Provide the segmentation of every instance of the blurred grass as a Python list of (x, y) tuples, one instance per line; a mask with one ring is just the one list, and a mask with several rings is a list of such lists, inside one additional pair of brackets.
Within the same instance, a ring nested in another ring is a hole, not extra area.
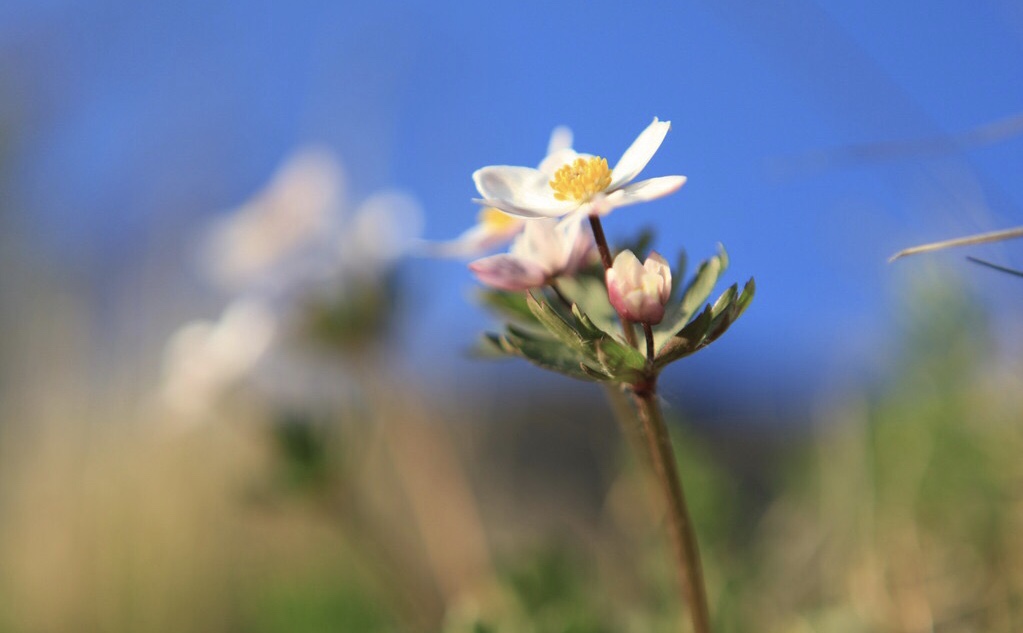
[[(657, 505), (600, 397), (578, 400), (545, 390), (454, 406), (388, 382), (383, 367), (355, 401), (320, 410), (284, 409), (241, 389), (228, 399), (210, 424), (171, 434), (151, 401), (130, 384), (113, 399), (89, 388), (88, 327), (72, 295), (36, 288), (33, 301), (3, 312), (9, 334), (0, 353), (4, 379), (0, 404), (0, 632), (219, 631), (293, 632), (340, 631), (548, 632), (675, 631), (682, 617), (659, 526)], [(821, 406), (812, 429), (738, 441), (674, 424), (679, 459), (701, 538), (718, 632), (1023, 631), (1023, 435), (1018, 368), (999, 361), (982, 312), (964, 287), (931, 279), (912, 289), (893, 332), (888, 371), (872, 385)]]

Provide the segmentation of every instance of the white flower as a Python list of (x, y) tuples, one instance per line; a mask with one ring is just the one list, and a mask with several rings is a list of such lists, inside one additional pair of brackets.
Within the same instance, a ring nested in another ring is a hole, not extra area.
[(309, 253), (323, 248), (329, 241), (328, 234), (335, 219), (339, 200), (343, 197), (344, 174), (336, 159), (326, 149), (311, 147), (297, 152), (288, 159), (263, 190), (212, 226), (203, 244), (205, 269), (217, 284), (231, 292), (246, 291), (279, 283), (294, 269), (306, 266)]
[(345, 173), (340, 163), (329, 150), (314, 147), (300, 150), (287, 160), (263, 191), (214, 224), (204, 240), (203, 262), (207, 273), (216, 284), (233, 296), (254, 296), (280, 307), (304, 295), (325, 289), (340, 293), (347, 282), (382, 277), (392, 268), (396, 260), (408, 252), (421, 229), (421, 212), (415, 200), (401, 193), (386, 191), (372, 195), (350, 213), (344, 191)]
[[(426, 252), (430, 255), (440, 257), (467, 257), (476, 256), (507, 242), (523, 231), (526, 220), (516, 215), (510, 215), (495, 207), (486, 207), (479, 212), (476, 224), (453, 240), (427, 245)], [(557, 167), (577, 154), (571, 149), (573, 138), (571, 130), (563, 125), (553, 129), (549, 142), (546, 156), (538, 169), (552, 177)]]
[(254, 301), (240, 300), (229, 305), (217, 322), (195, 321), (186, 324), (176, 331), (167, 344), (164, 353), (164, 374), (160, 389), (161, 400), (175, 412), (189, 418), (199, 417), (208, 412), (225, 391), (249, 374), (272, 345), (278, 327), (274, 315), (264, 306)]
[(580, 222), (559, 222), (555, 219), (540, 219), (528, 222), (522, 234), (515, 239), (508, 253), (495, 255), (474, 261), (468, 266), (482, 283), (499, 289), (517, 291), (544, 286), (558, 276), (571, 274), (584, 264), (592, 251), (593, 241), (590, 233), (581, 230)]
[(477, 255), (497, 247), (518, 235), (526, 223), (522, 218), (510, 215), (492, 207), (486, 207), (479, 212), (476, 224), (456, 238), (450, 241), (426, 245), (424, 250), (431, 256), (460, 258)]
[(606, 271), (606, 281), (610, 302), (623, 318), (633, 322), (655, 325), (663, 319), (667, 302), (671, 291), (671, 270), (666, 260), (656, 252), (652, 252), (645, 262), (641, 264), (637, 257), (628, 249), (618, 254), (614, 261), (613, 266)]
[(670, 127), (670, 122), (655, 119), (624, 153), (613, 169), (609, 169), (606, 158), (576, 152), (569, 148), (554, 152), (537, 168), (506, 166), (489, 166), (476, 171), (473, 176), (477, 189), (482, 197), (477, 203), (525, 218), (597, 215), (605, 215), (615, 208), (656, 199), (677, 191), (686, 181), (685, 176), (667, 176), (632, 182), (655, 154)]

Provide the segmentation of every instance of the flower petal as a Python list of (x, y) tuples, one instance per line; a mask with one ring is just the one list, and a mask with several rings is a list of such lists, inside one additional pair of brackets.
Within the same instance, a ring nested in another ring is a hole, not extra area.
[(563, 166), (573, 162), (582, 155), (578, 153), (570, 147), (557, 150), (548, 154), (538, 167), (539, 171), (543, 172), (548, 179), (552, 179), (557, 170)]
[(624, 153), (612, 171), (612, 180), (607, 191), (612, 191), (632, 181), (644, 168), (659, 148), (670, 126), (670, 121), (660, 121), (655, 117), (653, 121), (636, 139)]
[(477, 170), (472, 176), (479, 192), (490, 205), (513, 215), (528, 217), (559, 217), (576, 208), (579, 203), (572, 201), (559, 201), (554, 198), (554, 190), (550, 187), (548, 176), (539, 170), (526, 167), (498, 166), (491, 166)]
[(473, 261), (469, 265), (470, 269), (482, 283), (502, 290), (517, 291), (543, 286), (547, 279), (547, 272), (539, 264), (514, 255), (505, 253), (492, 256)]
[(573, 145), (573, 134), (570, 128), (566, 126), (558, 126), (553, 130), (548, 145), (547, 156), (564, 149), (571, 149)]
[(496, 232), (489, 226), (482, 224), (477, 224), (464, 232), (455, 239), (441, 242), (434, 242), (422, 241), (418, 242), (419, 247), (416, 251), (426, 256), (446, 258), (459, 258), (475, 256), (499, 245), (513, 236), (509, 233), (502, 233)]
[(683, 186), (688, 179), (684, 176), (664, 176), (645, 180), (628, 185), (607, 195), (604, 204), (600, 206), (601, 215), (605, 215), (616, 208), (653, 200), (673, 193)]

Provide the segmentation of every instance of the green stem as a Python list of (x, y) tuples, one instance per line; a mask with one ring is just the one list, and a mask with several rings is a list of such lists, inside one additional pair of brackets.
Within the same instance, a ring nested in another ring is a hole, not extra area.
[(710, 618), (702, 569), (695, 530), (688, 511), (669, 432), (665, 424), (653, 385), (647, 388), (634, 390), (634, 397), (646, 440), (649, 457), (666, 503), (670, 537), (675, 556), (683, 597), (689, 607), (694, 633), (710, 633)]
[[(599, 216), (592, 214), (588, 216), (596, 245), (597, 245), (605, 272), (612, 267), (613, 261), (607, 241), (602, 226)], [(635, 332), (631, 323), (619, 312), (618, 314), (627, 343), (634, 348), (638, 348), (638, 344)]]

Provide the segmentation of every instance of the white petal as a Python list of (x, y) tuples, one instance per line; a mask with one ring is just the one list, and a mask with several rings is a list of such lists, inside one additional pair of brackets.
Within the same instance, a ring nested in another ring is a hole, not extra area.
[(513, 291), (524, 290), (541, 286), (545, 284), (547, 279), (547, 272), (537, 263), (509, 254), (499, 254), (477, 260), (469, 264), (470, 269), (482, 283), (500, 289)]
[(561, 233), (556, 231), (558, 220), (554, 218), (544, 218), (527, 222), (521, 235), (517, 237), (510, 250), (512, 254), (535, 263), (542, 267), (545, 271), (550, 272), (560, 267), (562, 262), (564, 249), (561, 242)]
[(419, 241), (414, 251), (425, 256), (447, 258), (459, 258), (477, 255), (499, 244), (501, 240), (486, 225), (478, 224), (465, 231), (455, 239), (441, 242)]
[(586, 264), (595, 247), (594, 239), (591, 232), (582, 229), (582, 223), (587, 216), (573, 213), (559, 223), (558, 229), (567, 248), (567, 256), (559, 274), (573, 274), (580, 268)]
[(549, 183), (549, 177), (540, 170), (524, 167), (500, 166), (491, 166), (477, 170), (472, 176), (479, 192), (487, 205), (495, 207), (507, 213), (524, 217), (560, 217), (577, 208), (579, 203), (572, 201), (559, 201), (554, 198), (554, 192)]
[(574, 162), (581, 155), (570, 147), (554, 151), (548, 154), (538, 167), (539, 171), (543, 172), (548, 179), (552, 179), (556, 171), (564, 165)]
[(508, 200), (515, 196), (517, 191), (524, 189), (538, 189), (541, 184), (547, 184), (548, 177), (537, 169), (518, 166), (496, 165), (482, 168), (473, 173), (473, 179), (478, 191), (482, 197)]
[(660, 302), (662, 305), (666, 303), (669, 297), (671, 289), (671, 281), (672, 275), (670, 266), (663, 256), (653, 250), (644, 263), (644, 269), (650, 274), (661, 278), (659, 297)]
[(570, 128), (566, 126), (558, 126), (552, 132), (547, 151), (547, 156), (564, 149), (571, 149), (573, 144), (573, 134)]
[(673, 193), (683, 186), (687, 180), (685, 176), (664, 176), (645, 180), (631, 184), (606, 196), (605, 204), (602, 208), (603, 215), (616, 208), (653, 200)]
[(670, 128), (670, 121), (660, 121), (655, 117), (653, 122), (642, 132), (624, 153), (612, 171), (612, 181), (607, 190), (612, 191), (630, 182), (641, 172), (659, 148), (667, 132)]
[(409, 196), (395, 191), (386, 191), (373, 195), (365, 200), (354, 214), (345, 230), (339, 245), (344, 265), (380, 270), (406, 254), (417, 240), (422, 230), (422, 211), (417, 201)]

